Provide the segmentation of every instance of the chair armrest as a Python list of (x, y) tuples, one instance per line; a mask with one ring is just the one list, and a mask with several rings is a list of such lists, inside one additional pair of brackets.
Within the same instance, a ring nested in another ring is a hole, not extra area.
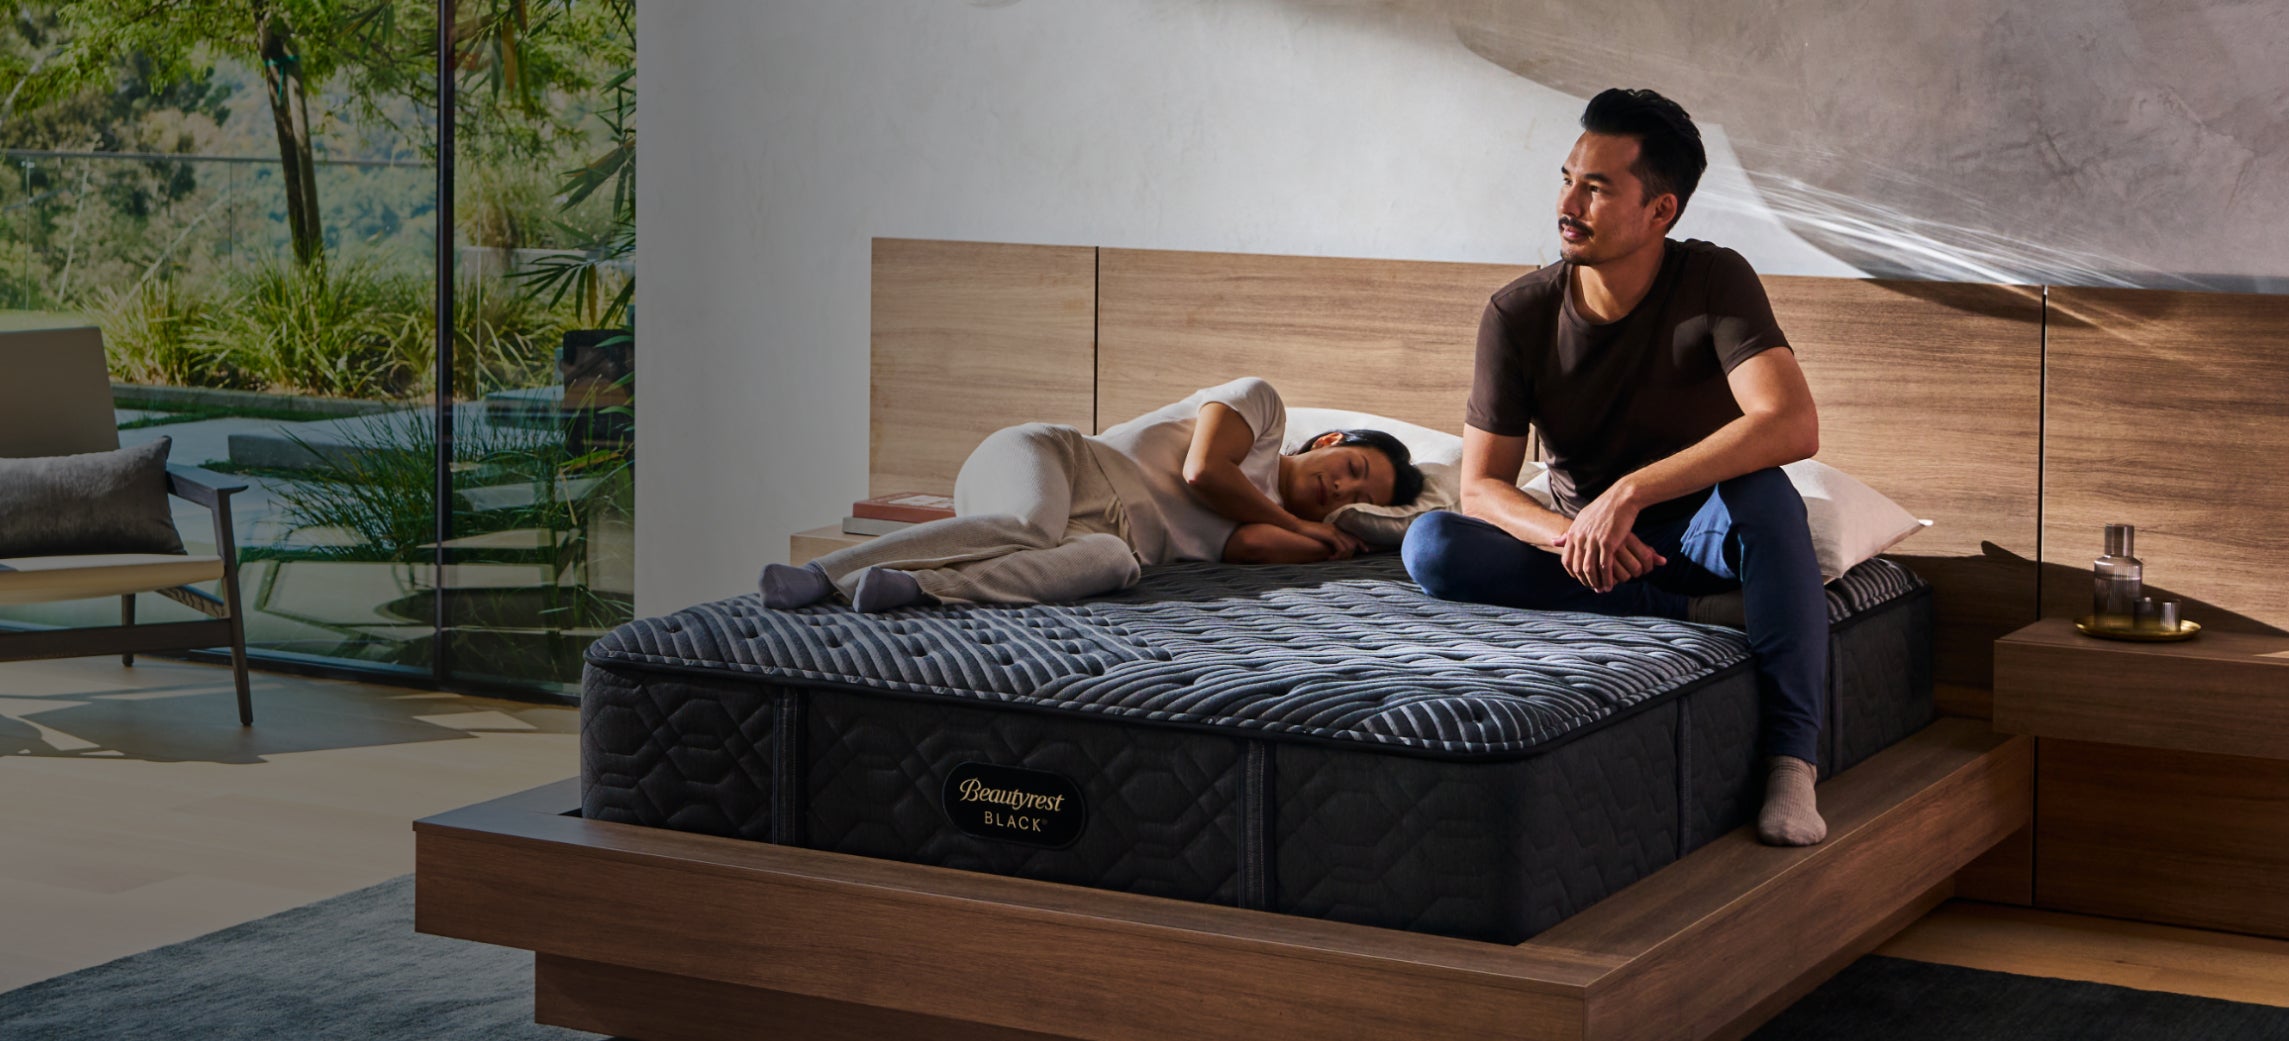
[(192, 467), (170, 464), (167, 468), (170, 494), (210, 508), (218, 508), (230, 495), (247, 490), (246, 484), (212, 472)]

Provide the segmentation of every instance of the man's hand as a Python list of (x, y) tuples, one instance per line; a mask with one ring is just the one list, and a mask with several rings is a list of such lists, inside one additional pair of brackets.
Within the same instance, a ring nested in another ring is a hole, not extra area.
[(1575, 516), (1568, 530), (1553, 541), (1569, 574), (1586, 587), (1602, 594), (1618, 585), (1641, 577), (1667, 561), (1632, 532), (1639, 510), (1609, 489)]

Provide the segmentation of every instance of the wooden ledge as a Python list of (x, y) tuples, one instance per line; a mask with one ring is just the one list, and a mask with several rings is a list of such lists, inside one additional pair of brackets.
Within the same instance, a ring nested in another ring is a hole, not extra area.
[(753, 1032), (753, 1019), (695, 1017), (672, 994), (771, 1019), (801, 1037), (860, 1036), (872, 1029), (966, 1038), (1043, 1036), (1128, 1041), (1156, 1038), (1697, 1038), (1739, 1035), (1945, 897), (1953, 873), (2030, 820), (2032, 757), (2027, 739), (1998, 737), (1977, 721), (1946, 719), (1832, 780), (1820, 790), (1832, 833), (1825, 845), (1799, 850), (1763, 848), (1745, 830), (1725, 837), (1520, 946), (1507, 946), (567, 817), (579, 797), (572, 781), (416, 822), (418, 930), (538, 951), (545, 1021), (600, 1032), (696, 1041)]

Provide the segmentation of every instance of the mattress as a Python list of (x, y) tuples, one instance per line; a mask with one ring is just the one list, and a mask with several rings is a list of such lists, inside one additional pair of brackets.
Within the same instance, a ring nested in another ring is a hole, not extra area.
[[(1424, 596), (1390, 556), (1308, 567), (1165, 565), (1119, 595), (1062, 605), (929, 607), (866, 616), (835, 605), (774, 612), (749, 595), (626, 624), (591, 646), (582, 688), (582, 813), (594, 818), (1501, 942), (1518, 942), (1752, 819), (1760, 795), (1756, 765), (1757, 686), (1742, 633), (1684, 622), (1449, 603)], [(1901, 566), (1879, 557), (1830, 584), (1831, 660), (1821, 772), (1844, 770), (1931, 719), (1930, 588)]]

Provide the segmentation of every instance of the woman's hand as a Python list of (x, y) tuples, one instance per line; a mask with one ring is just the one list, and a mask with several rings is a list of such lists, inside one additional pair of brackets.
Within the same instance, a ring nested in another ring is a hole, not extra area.
[(1364, 549), (1364, 544), (1352, 536), (1323, 524), (1317, 526), (1348, 542), (1349, 549), (1339, 548), (1321, 540), (1313, 534), (1268, 523), (1241, 524), (1228, 539), (1222, 554), (1223, 562), (1248, 564), (1265, 563), (1314, 563), (1347, 558)]
[(1362, 540), (1327, 523), (1298, 520), (1298, 526), (1290, 530), (1311, 539), (1327, 549), (1329, 560), (1346, 560), (1367, 550)]

